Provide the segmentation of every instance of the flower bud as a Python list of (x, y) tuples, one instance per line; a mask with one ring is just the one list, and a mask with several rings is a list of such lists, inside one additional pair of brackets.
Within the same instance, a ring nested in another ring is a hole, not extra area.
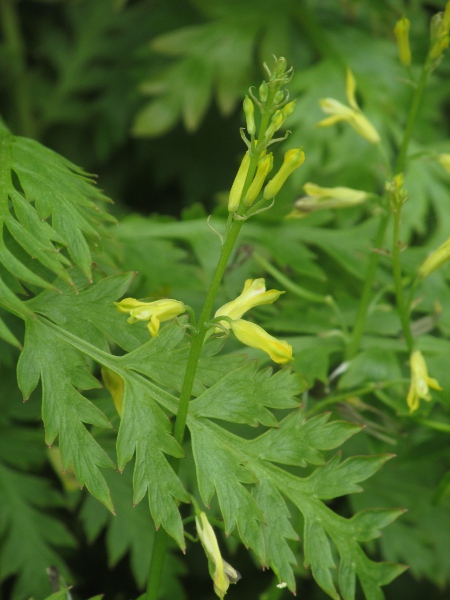
[(276, 105), (280, 103), (283, 102), (284, 98), (284, 92), (280, 90), (274, 95), (273, 104)]
[(259, 194), (261, 190), (266, 178), (268, 174), (272, 169), (273, 165), (273, 156), (271, 152), (260, 160), (258, 166), (255, 176), (246, 194), (243, 202), (245, 206), (251, 206)]
[(285, 119), (291, 115), (294, 112), (296, 104), (296, 100), (293, 100), (285, 105), (282, 110), (284, 118)]
[(275, 176), (269, 182), (265, 187), (263, 195), (265, 199), (271, 199), (277, 194), (287, 179), (292, 173), (294, 171), (302, 165), (305, 159), (305, 155), (302, 149), (292, 149), (286, 152), (284, 158), (284, 162)]
[(283, 57), (279, 57), (276, 61), (274, 68), (274, 73), (275, 77), (279, 77), (285, 74), (285, 73), (287, 66), (287, 62), (285, 58)]
[(284, 115), (282, 110), (277, 110), (273, 115), (270, 123), (265, 133), (265, 139), (271, 139), (275, 132), (279, 130), (283, 124), (285, 119)]
[(260, 86), (259, 89), (259, 97), (262, 103), (264, 103), (267, 101), (269, 93), (269, 89), (267, 84), (266, 81), (263, 81)]
[(449, 3), (447, 3), (445, 12), (439, 12), (432, 17), (430, 25), (430, 35), (431, 41), (430, 45), (429, 58), (434, 60), (440, 57), (441, 55), (448, 46), (450, 41), (449, 33), (450, 17), (450, 12)]
[(394, 33), (396, 38), (399, 56), (401, 63), (405, 66), (409, 66), (411, 63), (411, 53), (410, 49), (409, 40), (410, 20), (405, 17), (403, 17), (397, 21), (394, 29)]
[(246, 119), (246, 127), (248, 134), (252, 136), (256, 134), (256, 129), (254, 117), (254, 107), (253, 103), (249, 97), (246, 95), (243, 104), (243, 108)]
[(239, 206), (242, 194), (243, 189), (248, 171), (250, 163), (250, 155), (248, 151), (247, 151), (243, 158), (230, 191), (229, 198), (228, 207), (228, 211), (233, 213), (237, 211)]

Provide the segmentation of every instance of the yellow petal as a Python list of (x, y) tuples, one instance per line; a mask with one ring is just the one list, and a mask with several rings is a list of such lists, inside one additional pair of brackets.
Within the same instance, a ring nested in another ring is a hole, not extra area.
[(269, 334), (261, 327), (253, 323), (241, 319), (231, 323), (231, 328), (238, 339), (244, 344), (250, 347), (260, 349), (267, 353), (272, 360), (279, 364), (285, 364), (293, 360), (292, 350), (292, 346), (285, 341), (279, 340)]

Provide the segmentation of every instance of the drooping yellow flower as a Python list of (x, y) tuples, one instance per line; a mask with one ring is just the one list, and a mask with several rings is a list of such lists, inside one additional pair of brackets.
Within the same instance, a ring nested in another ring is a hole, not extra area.
[(306, 183), (303, 188), (307, 195), (295, 201), (295, 211), (288, 216), (294, 218), (305, 217), (311, 212), (328, 209), (352, 207), (361, 204), (366, 200), (368, 196), (367, 192), (344, 187), (324, 188), (312, 183)]
[[(215, 313), (215, 317), (226, 316), (234, 320), (240, 319), (244, 313), (254, 307), (267, 304), (271, 304), (279, 298), (281, 294), (286, 292), (273, 289), (266, 291), (264, 278), (254, 279), (246, 279), (242, 293), (235, 299), (219, 308)], [(229, 329), (229, 324), (226, 320), (221, 323), (225, 328)]]
[(244, 313), (254, 307), (267, 304), (271, 304), (285, 292), (273, 289), (266, 291), (264, 278), (254, 279), (246, 279), (242, 293), (234, 300), (222, 306), (215, 312), (215, 317), (227, 317), (232, 321), (224, 320), (220, 322), (221, 327), (216, 327), (216, 333), (224, 329), (231, 329), (238, 339), (246, 345), (260, 349), (267, 353), (273, 361), (284, 365), (292, 360), (292, 348), (287, 342), (278, 340), (269, 334), (261, 327), (253, 323), (241, 319)]
[(241, 319), (231, 322), (230, 326), (233, 332), (240, 341), (247, 346), (259, 349), (267, 353), (272, 360), (279, 364), (285, 364), (293, 360), (292, 346), (285, 341), (279, 340), (268, 333), (261, 327), (254, 323)]
[(222, 558), (215, 533), (209, 522), (205, 513), (201, 512), (195, 518), (196, 526), (199, 538), (208, 559), (208, 563), (213, 566), (210, 570), (214, 585), (214, 590), (217, 596), (222, 600), (227, 592), (230, 583), (235, 583), (241, 579), (241, 574), (237, 571)]
[(370, 142), (375, 144), (380, 141), (380, 137), (375, 128), (361, 111), (355, 97), (356, 83), (353, 75), (350, 69), (347, 69), (346, 84), (346, 94), (350, 106), (347, 106), (332, 98), (326, 98), (319, 101), (321, 107), (323, 111), (331, 116), (324, 119), (318, 123), (318, 126), (324, 127), (333, 125), (338, 122), (345, 121), (359, 134)]
[(120, 303), (115, 303), (120, 313), (129, 313), (130, 317), (126, 320), (132, 324), (138, 321), (149, 321), (147, 327), (152, 337), (156, 337), (159, 331), (160, 323), (171, 319), (181, 314), (186, 311), (185, 305), (181, 301), (170, 299), (163, 299), (150, 302), (142, 302), (132, 298), (124, 298)]
[(422, 354), (418, 349), (412, 352), (410, 359), (411, 377), (411, 383), (407, 398), (407, 403), (410, 409), (410, 412), (413, 412), (419, 408), (420, 403), (420, 399), (427, 401), (431, 400), (429, 389), (442, 390), (437, 380), (433, 378), (429, 377), (425, 360)]

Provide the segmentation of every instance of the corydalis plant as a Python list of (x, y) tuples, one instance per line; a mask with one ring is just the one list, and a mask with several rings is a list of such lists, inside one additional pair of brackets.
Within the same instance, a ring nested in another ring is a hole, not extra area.
[[(157, 345), (161, 354), (177, 330), (177, 340), (189, 336), (179, 399), (165, 393), (157, 398), (175, 418), (173, 428), (167, 428), (164, 439), (172, 445), (163, 451), (169, 454), (171, 486), (153, 479), (150, 507), (156, 525), (163, 524), (154, 537), (146, 600), (157, 600), (162, 568), (168, 544), (168, 532), (184, 550), (185, 544), (177, 501), (193, 502), (198, 532), (207, 556), (216, 594), (223, 599), (230, 583), (239, 580), (238, 572), (223, 560), (208, 514), (214, 517), (217, 512), (209, 509), (212, 497), (217, 496), (219, 510), (215, 522), (223, 527), (226, 534), (236, 533), (245, 546), (252, 549), (262, 565), (272, 568), (280, 586), (295, 591), (293, 567), (297, 561), (289, 545), (300, 538), (291, 523), (286, 499), (302, 513), (305, 565), (310, 567), (319, 585), (335, 600), (339, 597), (331, 573), (335, 567), (330, 541), (339, 556), (339, 584), (343, 598), (353, 599), (357, 576), (369, 598), (379, 597), (380, 588), (403, 570), (403, 566), (379, 564), (375, 575), (369, 560), (360, 549), (358, 540), (374, 538), (377, 528), (398, 517), (399, 511), (373, 512), (346, 520), (336, 516), (322, 500), (359, 490), (356, 483), (370, 476), (388, 457), (358, 457), (342, 462), (338, 456), (303, 479), (285, 467), (323, 464), (321, 451), (337, 447), (360, 428), (344, 422), (328, 423), (328, 416), (321, 416), (306, 422), (295, 397), (304, 387), (288, 367), (272, 375), (270, 371), (258, 372), (254, 364), (247, 362), (225, 374), (198, 394), (198, 380), (204, 353), (212, 339), (233, 333), (243, 344), (265, 351), (274, 362), (282, 365), (291, 362), (293, 355), (291, 344), (274, 337), (257, 324), (242, 318), (250, 309), (275, 302), (284, 292), (274, 289), (266, 290), (264, 278), (246, 280), (241, 295), (217, 309), (212, 317), (217, 292), (240, 231), (245, 221), (273, 204), (276, 195), (294, 170), (301, 166), (306, 156), (300, 147), (288, 150), (280, 167), (270, 181), (266, 181), (276, 159), (269, 149), (289, 134), (275, 137), (295, 107), (284, 87), (292, 78), (292, 69), (286, 69), (286, 61), (282, 58), (277, 60), (256, 94), (251, 89), (244, 102), (247, 135), (240, 131), (247, 148), (230, 191), (228, 206), (229, 215), (223, 233), (214, 230), (221, 242), (221, 253), (199, 318), (179, 298), (146, 302), (127, 298), (116, 304), (119, 311), (130, 315), (128, 322), (148, 321), (152, 339), (148, 365), (141, 351), (118, 360), (139, 372), (150, 375)], [(116, 364), (113, 377), (107, 370), (105, 381), (123, 415), (118, 439), (123, 439), (127, 421), (132, 428), (134, 392), (127, 392), (126, 372)], [(197, 480), (187, 496), (177, 476), (187, 427), (189, 430)], [(254, 426), (260, 423), (267, 428), (263, 434), (251, 439), (245, 439), (212, 422), (210, 418)], [(162, 509), (155, 497), (155, 487), (162, 486), (172, 498)], [(272, 409), (294, 409), (279, 423)], [(138, 453), (134, 476), (138, 487), (141, 458)], [(161, 321), (176, 320), (160, 329)], [(139, 365), (132, 366), (139, 355)]]

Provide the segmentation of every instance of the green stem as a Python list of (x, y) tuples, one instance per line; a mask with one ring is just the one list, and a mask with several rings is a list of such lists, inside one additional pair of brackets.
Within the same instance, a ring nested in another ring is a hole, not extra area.
[[(193, 336), (187, 363), (185, 375), (180, 395), (180, 401), (174, 427), (174, 437), (180, 445), (183, 443), (188, 411), (199, 360), (205, 337), (208, 330), (206, 324), (211, 315), (218, 290), (230, 257), (242, 225), (244, 221), (233, 221), (231, 216), (228, 221), (223, 245), (218, 263), (198, 322), (197, 333)], [(162, 528), (155, 533), (151, 558), (146, 596), (146, 600), (157, 600), (162, 571), (169, 540), (168, 534)], [(176, 473), (179, 469), (179, 459), (172, 459), (170, 463)]]
[(422, 99), (430, 69), (427, 61), (422, 69), (417, 86), (414, 93), (402, 142), (397, 159), (395, 167), (395, 175), (396, 175), (404, 171), (406, 163), (407, 154), (413, 131)]
[[(373, 252), (370, 258), (359, 307), (358, 313), (355, 324), (346, 353), (346, 359), (349, 360), (355, 356), (359, 349), (364, 329), (371, 298), (372, 289), (375, 278), (380, 257), (379, 253)], [(427, 60), (423, 68), (416, 88), (413, 97), (402, 141), (395, 166), (394, 174), (396, 175), (404, 171), (406, 160), (408, 150), (424, 91), (427, 79), (430, 72), (430, 68)], [(387, 213), (381, 216), (380, 221), (375, 240), (375, 248), (381, 247), (383, 242), (388, 223), (391, 214)], [(400, 251), (397, 244), (396, 251)], [(407, 342), (409, 338), (405, 335)], [(409, 324), (408, 325), (408, 331), (410, 331)]]
[[(366, 321), (368, 310), (372, 296), (372, 289), (376, 274), (380, 257), (379, 252), (372, 252), (369, 259), (369, 263), (357, 315), (355, 323), (346, 352), (346, 360), (350, 360), (355, 356), (359, 349)], [(375, 239), (375, 249), (381, 248), (383, 242), (390, 215), (386, 213), (381, 216)]]
[(405, 301), (402, 278), (400, 256), (401, 249), (399, 236), (401, 215), (401, 206), (400, 206), (394, 210), (394, 225), (393, 236), (392, 259), (396, 299), (403, 333), (410, 353), (413, 350), (414, 342), (411, 331), (408, 307)]
[(27, 71), (24, 44), (20, 29), (16, 8), (16, 0), (0, 0), (0, 19), (3, 35), (11, 57), (10, 66), (13, 82), (13, 86), (14, 102), (18, 113), (19, 127), (19, 132), (24, 136), (36, 138), (37, 130), (33, 116), (31, 100), (32, 96), (29, 89), (29, 81)]

